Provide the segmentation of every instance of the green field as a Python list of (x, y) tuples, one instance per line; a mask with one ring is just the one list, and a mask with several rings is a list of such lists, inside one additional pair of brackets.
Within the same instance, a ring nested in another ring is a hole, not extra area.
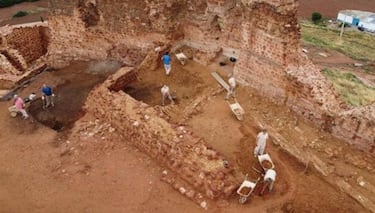
[(369, 62), (375, 62), (375, 36), (368, 33), (362, 32), (355, 30), (349, 30), (345, 29), (343, 36), (341, 41), (339, 37), (340, 31), (339, 29), (331, 29), (324, 26), (316, 25), (310, 22), (304, 21), (300, 23), (301, 27), (302, 39), (303, 43), (306, 44), (317, 46), (324, 48), (338, 51), (354, 59)]
[(366, 85), (359, 79), (353, 74), (349, 72), (344, 72), (331, 69), (323, 69), (322, 72), (333, 84), (335, 90), (344, 101), (349, 104), (355, 106), (366, 105), (375, 102), (375, 88), (370, 87)]

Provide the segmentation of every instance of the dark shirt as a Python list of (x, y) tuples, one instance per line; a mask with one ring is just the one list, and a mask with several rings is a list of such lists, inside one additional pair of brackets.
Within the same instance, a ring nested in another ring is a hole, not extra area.
[(47, 86), (45, 87), (43, 87), (42, 90), (43, 94), (47, 96), (51, 96), (52, 95), (52, 91), (51, 87)]

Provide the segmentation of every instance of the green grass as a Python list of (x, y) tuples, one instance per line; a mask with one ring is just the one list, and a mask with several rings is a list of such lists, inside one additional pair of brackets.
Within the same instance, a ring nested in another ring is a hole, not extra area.
[(370, 62), (375, 62), (375, 36), (370, 34), (353, 30), (345, 30), (341, 41), (339, 37), (340, 31), (339, 29), (331, 29), (324, 26), (316, 25), (310, 22), (304, 21), (300, 23), (301, 27), (302, 39), (303, 43), (306, 44), (317, 46), (327, 49), (335, 50), (340, 52), (354, 59), (359, 60)]
[(343, 72), (335, 70), (327, 69), (323, 69), (322, 72), (333, 84), (335, 90), (343, 100), (347, 103), (351, 105), (356, 106), (366, 105), (375, 102), (375, 88), (366, 85), (359, 79), (353, 74), (349, 72)]

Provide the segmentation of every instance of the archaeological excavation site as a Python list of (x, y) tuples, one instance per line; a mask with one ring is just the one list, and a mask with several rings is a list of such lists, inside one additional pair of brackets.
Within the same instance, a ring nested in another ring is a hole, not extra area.
[[(341, 99), (333, 84), (321, 71), (321, 67), (313, 62), (302, 44), (301, 26), (298, 17), (299, 0), (112, 0), (48, 0), (48, 14), (40, 21), (0, 26), (0, 119), (0, 185), (0, 212), (277, 212), (375, 212), (375, 101), (357, 106), (350, 105)], [(37, 97), (24, 105), (29, 119), (22, 119), (21, 114), (10, 115), (8, 107), (12, 106), (15, 95), (25, 99), (34, 92)], [(254, 153), (261, 131), (266, 131), (268, 136), (266, 149), (258, 154)], [(52, 88), (54, 106), (46, 107), (46, 98), (40, 89), (45, 84)], [(228, 80), (231, 76), (236, 80), (235, 92), (227, 97), (232, 87)], [(170, 59), (170, 74), (166, 74), (165, 65), (167, 52)], [(276, 178), (267, 179), (269, 170), (276, 171)], [(170, 92), (164, 97), (161, 90), (166, 84)], [(262, 164), (262, 158), (268, 159), (269, 165)]]

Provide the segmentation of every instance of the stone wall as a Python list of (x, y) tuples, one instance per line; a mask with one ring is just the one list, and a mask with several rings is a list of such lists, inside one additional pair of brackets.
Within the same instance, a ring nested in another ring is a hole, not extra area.
[[(118, 60), (130, 66), (137, 66), (149, 52), (158, 46), (165, 46), (186, 45), (197, 49), (193, 59), (204, 64), (208, 64), (220, 54), (237, 57), (238, 60), (234, 68), (234, 73), (239, 82), (244, 85), (253, 87), (266, 97), (279, 104), (285, 104), (297, 113), (306, 117), (333, 134), (351, 142), (353, 134), (356, 134), (356, 143), (362, 143), (360, 147), (372, 147), (373, 143), (371, 132), (358, 129), (355, 133), (346, 130), (346, 122), (340, 121), (345, 113), (351, 107), (345, 106), (339, 101), (331, 85), (314, 65), (303, 54), (300, 47), (300, 33), (297, 21), (297, 0), (180, 0), (138, 1), (136, 5), (130, 0), (108, 1), (93, 0), (69, 1), (62, 5), (53, 0), (49, 1), (56, 5), (51, 12), (55, 15), (50, 18), (51, 35), (51, 44), (49, 50), (49, 63), (53, 66), (63, 66), (73, 60), (84, 60), (109, 58)], [(368, 123), (360, 115), (356, 113), (355, 117), (362, 123)], [(87, 17), (93, 16), (94, 22), (87, 23)]]
[(154, 48), (155, 44), (165, 40), (165, 36), (161, 34), (153, 33), (136, 36), (132, 36), (115, 32), (109, 31), (99, 26), (90, 28), (86, 28), (84, 23), (79, 17), (78, 11), (75, 11), (73, 17), (61, 16), (56, 16), (55, 18), (51, 18), (49, 22), (51, 30), (51, 44), (49, 48), (48, 59), (50, 66), (57, 67), (62, 67), (67, 65), (70, 61), (77, 60), (97, 60), (110, 59), (117, 60), (129, 66), (134, 66), (141, 63), (146, 54), (149, 50)]
[(47, 53), (48, 37), (46, 34), (48, 33), (47, 28), (40, 26), (33, 27), (23, 27), (14, 29), (13, 32), (5, 36), (6, 41), (9, 48), (16, 49), (23, 57), (26, 63), (30, 64), (41, 57)]
[(39, 59), (47, 53), (49, 32), (45, 23), (29, 23), (29, 24), (9, 26), (5, 26), (0, 28), (1, 41), (0, 46), (0, 78), (1, 82), (8, 82), (0, 84), (0, 89), (9, 89), (15, 86), (19, 80), (24, 79), (38, 67), (42, 63)]
[[(231, 166), (225, 167), (223, 163), (225, 158), (216, 151), (205, 146), (204, 140), (193, 135), (191, 131), (185, 127), (171, 124), (161, 117), (162, 113), (157, 111), (152, 107), (137, 101), (122, 91), (112, 91), (108, 88), (123, 82), (122, 88), (126, 86), (123, 76), (131, 76), (134, 71), (134, 68), (122, 68), (115, 74), (111, 76), (101, 85), (93, 90), (86, 101), (85, 108), (87, 112), (110, 123), (111, 125), (121, 137), (159, 162), (163, 166), (174, 173), (179, 179), (183, 180), (184, 184), (179, 183), (183, 190), (179, 187), (176, 188), (189, 198), (199, 203), (203, 202), (205, 196), (211, 199), (224, 198), (228, 198), (238, 186), (241, 180), (237, 181), (233, 174), (234, 170)], [(175, 179), (167, 179), (166, 181), (173, 185), (176, 184)]]

